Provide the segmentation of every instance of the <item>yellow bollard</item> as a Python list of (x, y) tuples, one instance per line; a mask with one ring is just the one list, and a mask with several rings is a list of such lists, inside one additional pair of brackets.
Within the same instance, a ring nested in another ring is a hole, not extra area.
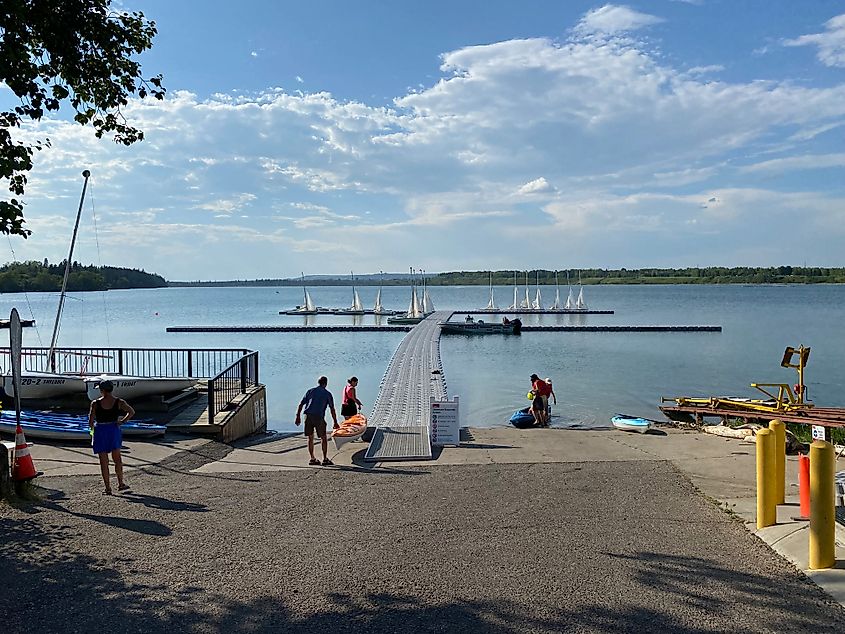
[(768, 428), (774, 433), (776, 492), (775, 496), (776, 504), (785, 504), (785, 465), (786, 459), (785, 436), (785, 424), (776, 418), (775, 420), (770, 421)]
[(835, 549), (835, 453), (831, 443), (817, 440), (810, 445), (810, 506), (809, 563), (810, 569), (832, 568), (836, 564)]
[(756, 435), (757, 501), (757, 528), (759, 529), (776, 524), (777, 511), (775, 495), (776, 493), (775, 478), (774, 433), (768, 429), (760, 429)]

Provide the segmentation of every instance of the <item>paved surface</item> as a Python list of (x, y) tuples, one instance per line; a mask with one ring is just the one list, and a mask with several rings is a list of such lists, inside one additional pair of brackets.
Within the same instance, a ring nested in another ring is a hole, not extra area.
[[(41, 478), (50, 495), (43, 504), (0, 508), (0, 579), (9, 580), (0, 596), (0, 609), (9, 632), (99, 631), (109, 622), (116, 631), (471, 632), (845, 632), (845, 611), (728, 514), (706, 498), (659, 450), (677, 450), (680, 462), (700, 463), (701, 481), (729, 478), (734, 458), (696, 454), (690, 434), (634, 436), (613, 432), (563, 432), (555, 430), (474, 430), (465, 448), (444, 450), (438, 461), (416, 466), (355, 466), (364, 446), (347, 445), (337, 456), (349, 466), (310, 468), (302, 466), (307, 454), (299, 437), (275, 440), (233, 450), (211, 442), (133, 472), (131, 495), (104, 497), (97, 476)], [(250, 450), (253, 464), (223, 462)], [(711, 473), (701, 465), (721, 459), (724, 465)], [(230, 473), (213, 472), (211, 464), (229, 464)]]

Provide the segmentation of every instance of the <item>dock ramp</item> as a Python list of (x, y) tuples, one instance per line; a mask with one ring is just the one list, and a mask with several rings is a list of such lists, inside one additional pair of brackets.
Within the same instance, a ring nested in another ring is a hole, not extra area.
[(447, 399), (447, 392), (440, 354), (440, 328), (437, 322), (449, 319), (454, 311), (436, 311), (416, 326), (402, 340), (393, 355), (381, 383), (380, 391), (369, 419), (376, 429), (364, 459), (369, 462), (428, 459), (432, 457), (429, 435), (429, 411), (430, 397), (440, 400)]

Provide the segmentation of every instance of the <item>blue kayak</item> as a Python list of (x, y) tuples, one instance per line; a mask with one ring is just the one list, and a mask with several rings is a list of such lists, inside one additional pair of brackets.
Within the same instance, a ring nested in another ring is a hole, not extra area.
[[(531, 413), (530, 406), (522, 409), (515, 411), (509, 420), (509, 423), (515, 427), (522, 429), (536, 427), (534, 417)], [(551, 405), (547, 410), (550, 417), (551, 415)]]
[(653, 427), (653, 422), (647, 419), (620, 414), (616, 414), (611, 419), (612, 425), (616, 428), (625, 431), (630, 431), (640, 433), (645, 433)]
[[(21, 426), (25, 436), (29, 437), (59, 440), (70, 440), (91, 443), (87, 414), (64, 414), (48, 410), (35, 411), (31, 410), (21, 410)], [(163, 425), (158, 425), (153, 423), (152, 419), (136, 419), (121, 425), (121, 431), (124, 437), (154, 437), (164, 435), (167, 428)], [(14, 436), (16, 429), (15, 412), (6, 410), (0, 416), (0, 433), (7, 433)]]

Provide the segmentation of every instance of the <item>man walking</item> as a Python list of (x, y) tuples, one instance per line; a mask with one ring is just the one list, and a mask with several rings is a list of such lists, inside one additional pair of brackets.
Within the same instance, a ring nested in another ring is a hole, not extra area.
[(321, 376), (318, 380), (318, 385), (308, 390), (303, 397), (297, 409), (295, 423), (298, 427), (301, 422), (301, 414), (304, 406), (305, 418), (304, 434), (308, 439), (308, 448), (310, 456), (309, 465), (321, 465), (320, 461), (314, 456), (314, 442), (313, 435), (315, 430), (320, 439), (323, 457), (322, 465), (327, 466), (334, 464), (327, 456), (327, 424), (325, 418), (325, 413), (327, 406), (330, 410), (335, 429), (339, 428), (332, 395), (326, 388), (328, 381), (327, 376)]

